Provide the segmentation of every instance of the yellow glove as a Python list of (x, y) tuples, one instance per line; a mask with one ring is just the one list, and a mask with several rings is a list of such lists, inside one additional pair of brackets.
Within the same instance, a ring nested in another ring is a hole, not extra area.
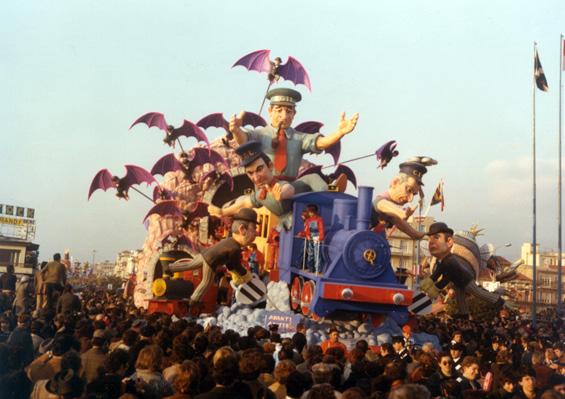
[(248, 282), (252, 280), (252, 274), (249, 272), (243, 275), (243, 276), (234, 271), (229, 271), (230, 274), (234, 285), (238, 286)]
[(420, 289), (424, 292), (432, 299), (434, 299), (438, 297), (440, 293), (440, 290), (435, 286), (434, 281), (430, 278), (432, 277), (426, 277), (420, 281)]

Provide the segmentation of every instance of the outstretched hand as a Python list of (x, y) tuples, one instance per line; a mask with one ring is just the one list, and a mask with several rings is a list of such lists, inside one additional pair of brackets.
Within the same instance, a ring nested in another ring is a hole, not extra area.
[(233, 133), (237, 133), (241, 130), (243, 118), (245, 113), (245, 111), (241, 111), (236, 117), (235, 113), (230, 119), (229, 124), (229, 130), (233, 135)]
[(340, 122), (339, 120), (338, 130), (340, 134), (344, 135), (348, 134), (352, 132), (356, 126), (357, 122), (359, 118), (359, 113), (355, 113), (351, 118), (352, 119), (346, 119), (345, 116), (345, 112), (342, 112), (340, 116)]

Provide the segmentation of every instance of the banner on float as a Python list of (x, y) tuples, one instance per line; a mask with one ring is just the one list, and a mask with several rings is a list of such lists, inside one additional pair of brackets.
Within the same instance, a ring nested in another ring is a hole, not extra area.
[(292, 333), (296, 332), (297, 325), (301, 322), (303, 318), (300, 314), (287, 313), (273, 310), (274, 311), (267, 311), (267, 315), (265, 319), (265, 328), (269, 329), (269, 326), (274, 325), (278, 325), (278, 332), (281, 334), (288, 333)]

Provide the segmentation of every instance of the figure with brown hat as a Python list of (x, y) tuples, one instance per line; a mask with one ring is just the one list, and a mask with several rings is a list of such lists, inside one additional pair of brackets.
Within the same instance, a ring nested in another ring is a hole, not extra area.
[(460, 262), (457, 256), (451, 253), (454, 242), (453, 237), (454, 231), (444, 223), (437, 222), (432, 224), (426, 234), (429, 239), (429, 251), (437, 260), (435, 268), (430, 276), (422, 280), (420, 286), (430, 297), (434, 298), (438, 295), (440, 290), (446, 287), (449, 283), (453, 284), (455, 292), (459, 315), (466, 315), (470, 312), (465, 296), (469, 294), (497, 308), (502, 306), (504, 302), (500, 295), (488, 291), (476, 284), (471, 270)]
[(251, 280), (252, 276), (242, 265), (242, 249), (249, 245), (255, 240), (257, 225), (257, 215), (254, 210), (247, 208), (242, 208), (233, 217), (233, 222), (231, 228), (232, 236), (224, 239), (212, 246), (206, 249), (200, 254), (191, 259), (181, 259), (169, 265), (164, 273), (172, 273), (203, 268), (203, 273), (202, 280), (196, 288), (190, 298), (191, 304), (197, 304), (213, 282), (215, 270), (224, 264), (232, 276), (232, 282), (236, 285), (240, 285)]
[(416, 195), (422, 196), (423, 177), (427, 170), (426, 166), (438, 164), (435, 160), (427, 157), (416, 157), (399, 165), (399, 172), (391, 181), (387, 191), (377, 196), (373, 203), (373, 207), (372, 224), (377, 232), (381, 232), (394, 226), (409, 236), (414, 239), (424, 239), (425, 233), (416, 230), (407, 221), (416, 208), (404, 207), (411, 203)]
[[(296, 114), (296, 105), (301, 99), (301, 95), (298, 91), (287, 88), (279, 88), (268, 91), (266, 98), (270, 100), (270, 105), (268, 110), (270, 119), (270, 125), (249, 131), (242, 129), (243, 112), (237, 116), (233, 116), (229, 123), (229, 129), (240, 146), (248, 141), (260, 141), (262, 150), (274, 164), (275, 175), (291, 181), (297, 178), (303, 155), (307, 153), (317, 154), (331, 147), (337, 143), (346, 135), (353, 131), (359, 118), (358, 112), (349, 119), (345, 119), (345, 113), (341, 114), (338, 128), (334, 133), (324, 136), (319, 133), (311, 134), (296, 131), (291, 125)], [(314, 188), (314, 192), (323, 190)]]

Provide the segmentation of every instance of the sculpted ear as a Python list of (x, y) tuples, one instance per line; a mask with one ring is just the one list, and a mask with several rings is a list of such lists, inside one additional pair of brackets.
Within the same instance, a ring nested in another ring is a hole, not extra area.
[(396, 186), (399, 182), (400, 181), (400, 177), (399, 176), (395, 176), (390, 182), (389, 187), (392, 188)]

